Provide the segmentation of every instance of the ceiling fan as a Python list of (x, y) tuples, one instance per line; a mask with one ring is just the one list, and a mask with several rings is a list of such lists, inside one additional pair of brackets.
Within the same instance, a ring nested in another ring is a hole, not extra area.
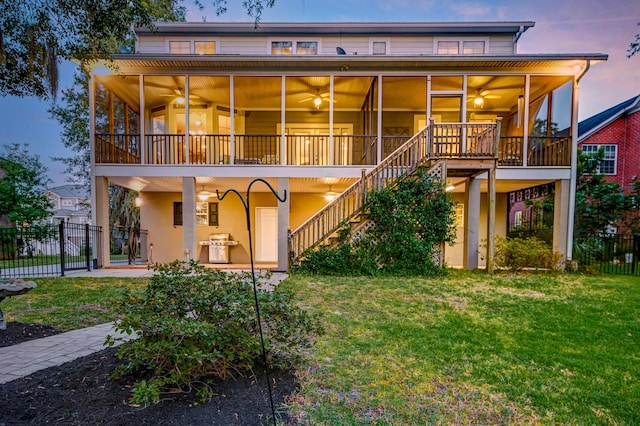
[[(315, 108), (318, 110), (323, 101), (327, 101), (330, 97), (330, 93), (326, 92), (327, 93), (320, 93), (320, 89), (316, 89), (316, 94), (310, 93), (306, 93), (308, 97), (297, 102), (300, 103), (312, 101)], [(334, 98), (333, 102), (335, 103), (337, 102)]]
[(498, 99), (502, 97), (498, 95), (490, 95), (491, 91), (487, 89), (483, 91), (480, 87), (479, 89), (478, 87), (476, 95), (468, 97), (468, 102), (473, 102), (474, 105), (481, 108), (484, 106), (485, 99)]
[[(175, 98), (177, 103), (182, 105), (185, 101), (185, 97), (182, 90), (176, 88), (172, 90), (176, 93), (172, 94), (162, 94), (159, 96), (167, 97), (171, 97)], [(197, 95), (190, 94), (189, 97), (191, 99), (198, 99), (201, 97)]]

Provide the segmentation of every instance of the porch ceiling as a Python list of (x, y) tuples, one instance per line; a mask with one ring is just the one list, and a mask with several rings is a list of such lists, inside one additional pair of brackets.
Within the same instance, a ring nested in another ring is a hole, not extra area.
[[(131, 177), (117, 177), (109, 178), (109, 182), (134, 190), (148, 192), (182, 192), (182, 177), (139, 177), (133, 176)], [(333, 177), (326, 177), (322, 178), (290, 178), (290, 193), (315, 193), (331, 191), (342, 192), (353, 183), (356, 179)], [(231, 178), (209, 177), (197, 177), (196, 182), (197, 191), (204, 189), (211, 192), (220, 191), (221, 193), (229, 189), (235, 189), (244, 194), (252, 178)], [(265, 184), (257, 183), (252, 186), (252, 192), (265, 192), (269, 191)], [(264, 179), (277, 190), (278, 178), (268, 178)]]

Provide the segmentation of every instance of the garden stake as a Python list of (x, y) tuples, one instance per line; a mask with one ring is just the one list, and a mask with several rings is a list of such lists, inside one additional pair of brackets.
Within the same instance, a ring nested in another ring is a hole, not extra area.
[(270, 403), (274, 426), (276, 425), (276, 418), (269, 373), (269, 367), (267, 359), (263, 332), (261, 322), (260, 310), (258, 300), (253, 252), (250, 213), (250, 190), (253, 184), (257, 182), (263, 182), (280, 202), (286, 201), (286, 190), (284, 190), (284, 194), (282, 199), (279, 195), (267, 181), (261, 178), (256, 178), (249, 183), (246, 194), (246, 198), (241, 195), (237, 190), (233, 189), (226, 190), (221, 197), (218, 190), (216, 190), (216, 197), (221, 201), (226, 197), (228, 193), (234, 193), (239, 197), (245, 209), (247, 228), (249, 236), (249, 249), (255, 306), (261, 342), (263, 361), (265, 365), (265, 370)]

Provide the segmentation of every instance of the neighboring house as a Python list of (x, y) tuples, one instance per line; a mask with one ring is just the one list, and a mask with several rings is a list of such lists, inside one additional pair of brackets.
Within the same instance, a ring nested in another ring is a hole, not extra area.
[(284, 270), (305, 251), (328, 238), (343, 221), (357, 218), (363, 192), (426, 165), (444, 179), (457, 201), (458, 242), (445, 248), (444, 259), (449, 265), (476, 268), (484, 262), (479, 249), (485, 239), (492, 245), (494, 234), (506, 235), (512, 220), (524, 220), (525, 214), (507, 211), (543, 190), (552, 206), (550, 240), (557, 251), (571, 258), (577, 128), (578, 84), (590, 67), (608, 58), (602, 54), (517, 54), (517, 41), (534, 22), (421, 23), (262, 23), (255, 29), (253, 23), (159, 23), (154, 30), (137, 29), (136, 54), (115, 55), (114, 68), (96, 64), (92, 74), (92, 191), (95, 225), (108, 226), (108, 182), (140, 192), (141, 228), (149, 230), (148, 247), (155, 263), (187, 258), (210, 262), (211, 254), (201, 242), (230, 235), (238, 244), (228, 249), (231, 263), (249, 263), (249, 244), (243, 204), (233, 194), (219, 202), (214, 193), (234, 189), (244, 194), (252, 178), (265, 179), (287, 199), (279, 203), (262, 182), (253, 185), (250, 201), (255, 261)]
[(58, 223), (62, 221), (69, 223), (84, 224), (91, 224), (91, 215), (89, 207), (89, 197), (86, 189), (81, 186), (75, 185), (63, 185), (56, 187), (50, 188), (45, 192), (53, 205), (52, 212), (52, 216), (48, 219), (53, 223)]
[(586, 153), (597, 152), (601, 147), (604, 151), (604, 159), (599, 171), (605, 175), (609, 181), (616, 182), (628, 190), (633, 181), (640, 179), (640, 94), (584, 120), (578, 123), (578, 146)]

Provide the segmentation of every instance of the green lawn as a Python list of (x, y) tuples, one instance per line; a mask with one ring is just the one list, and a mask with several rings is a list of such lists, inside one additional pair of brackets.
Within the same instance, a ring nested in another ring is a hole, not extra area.
[(312, 311), (322, 313), (326, 334), (320, 337), (308, 365), (300, 371), (301, 391), (292, 401), (291, 408), (301, 423), (314, 425), (403, 424), (640, 424), (640, 278), (622, 276), (512, 275), (487, 276), (481, 273), (454, 271), (448, 277), (431, 280), (414, 278), (350, 278), (294, 276), (284, 284), (297, 292), (300, 301)]
[(0, 306), (4, 313), (7, 321), (13, 321), (49, 324), (65, 331), (104, 323), (116, 319), (115, 306), (124, 287), (128, 287), (135, 291), (142, 291), (149, 279), (143, 278), (67, 278), (59, 277), (57, 278), (41, 278), (31, 279), (37, 284), (37, 288), (25, 294), (5, 299)]
[[(292, 398), (289, 409), (301, 425), (521, 424), (640, 424), (640, 278), (599, 275), (495, 275), (454, 271), (437, 279), (303, 276), (294, 275), (280, 285), (294, 289), (301, 304), (311, 311), (321, 313), (326, 332), (319, 337), (307, 363), (299, 369), (301, 391)], [(141, 291), (147, 279), (37, 278), (38, 288), (27, 294), (5, 300), (1, 305), (8, 320), (47, 323), (66, 330), (116, 319), (113, 306), (123, 285)]]

